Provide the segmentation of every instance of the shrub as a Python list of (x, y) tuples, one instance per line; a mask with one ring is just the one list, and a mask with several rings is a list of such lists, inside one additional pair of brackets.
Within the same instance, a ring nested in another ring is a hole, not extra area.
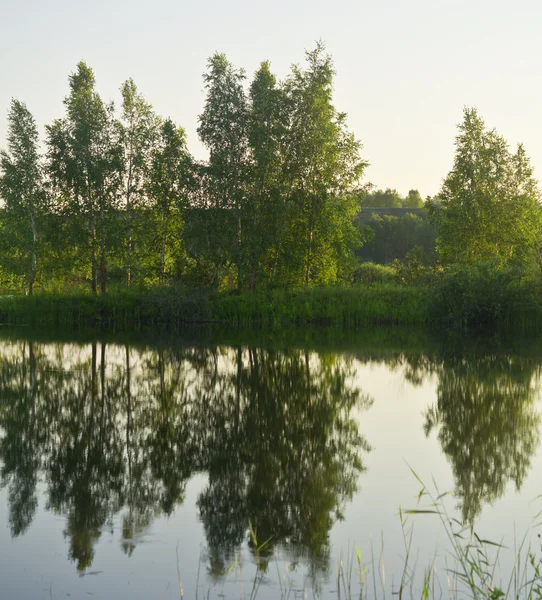
[(523, 271), (513, 267), (499, 265), (493, 262), (485, 262), (472, 266), (452, 266), (442, 273), (432, 291), (431, 312), (434, 317), (449, 321), (461, 327), (472, 327), (492, 325), (527, 324), (542, 321), (542, 286), (539, 280), (524, 275)]
[(354, 283), (362, 283), (370, 285), (394, 283), (397, 281), (397, 277), (396, 268), (391, 266), (378, 264), (371, 262), (364, 262), (359, 265), (355, 271), (353, 277)]

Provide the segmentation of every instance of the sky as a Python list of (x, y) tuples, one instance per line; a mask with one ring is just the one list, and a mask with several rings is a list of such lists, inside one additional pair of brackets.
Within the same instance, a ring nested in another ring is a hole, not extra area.
[(363, 145), (363, 157), (371, 163), (364, 178), (378, 187), (392, 187), (404, 194), (416, 187), (424, 197), (435, 194), (452, 166), (456, 125), (461, 121), (463, 106), (476, 106), (490, 128), (495, 127), (513, 146), (522, 141), (535, 167), (535, 175), (542, 179), (542, 2), (538, 0), (288, 0), (207, 0), (203, 2), (179, 0), (0, 0), (0, 148), (5, 146), (7, 112), (11, 98), (23, 100), (34, 115), (43, 135), (45, 125), (64, 114), (62, 102), (68, 91), (68, 76), (83, 59), (95, 70), (98, 91), (104, 99), (119, 103), (121, 83), (130, 77), (159, 114), (170, 117), (186, 129), (190, 151), (199, 158), (206, 156), (196, 131), (204, 100), (202, 76), (208, 58), (216, 51), (224, 52), (235, 66), (245, 68), (249, 80), (262, 60), (268, 60), (279, 79), (286, 77), (293, 63), (303, 63), (305, 50), (313, 48), (317, 40), (323, 40), (336, 65), (335, 106), (348, 114), (348, 125)]

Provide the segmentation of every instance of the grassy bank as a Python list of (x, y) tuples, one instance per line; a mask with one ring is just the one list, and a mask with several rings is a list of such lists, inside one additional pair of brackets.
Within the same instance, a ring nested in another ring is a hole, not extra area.
[(542, 278), (511, 270), (493, 268), (489, 264), (475, 267), (430, 274), (421, 280), (401, 284), (384, 281), (367, 282), (351, 287), (334, 287), (291, 290), (231, 291), (221, 293), (168, 287), (139, 291), (119, 291), (100, 296), (83, 293), (58, 294), (42, 293), (31, 296), (0, 296), (0, 323), (8, 324), (82, 327), (103, 327), (121, 329), (144, 327), (178, 327), (191, 323), (218, 323), (233, 327), (281, 328), (313, 324), (349, 327), (383, 324), (406, 325), (446, 325), (462, 329), (504, 327), (538, 328), (542, 326)]
[(292, 291), (233, 292), (221, 293), (188, 293), (182, 290), (162, 289), (137, 293), (127, 292), (96, 296), (88, 294), (36, 294), (32, 296), (0, 296), (0, 323), (22, 325), (41, 325), (82, 327), (89, 326), (141, 327), (146, 326), (179, 326), (189, 323), (215, 322), (235, 326), (283, 327), (288, 325), (323, 324), (342, 326), (370, 323), (419, 324), (428, 322), (427, 295), (422, 288), (386, 286), (360, 288), (329, 288)]
[(346, 288), (321, 288), (293, 291), (276, 290), (259, 292), (229, 293), (216, 296), (210, 302), (210, 311), (214, 320), (240, 326), (260, 325), (270, 327), (293, 325), (318, 324), (341, 326), (354, 326), (366, 324), (423, 324), (429, 322), (428, 295), (423, 288), (387, 285)]

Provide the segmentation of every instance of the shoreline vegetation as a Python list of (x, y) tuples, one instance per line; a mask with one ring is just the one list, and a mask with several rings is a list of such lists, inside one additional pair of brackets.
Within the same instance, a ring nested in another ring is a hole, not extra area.
[[(337, 598), (366, 600), (397, 596), (401, 600), (405, 598), (426, 600), (447, 597), (453, 600), (464, 598), (475, 600), (497, 600), (509, 598), (531, 600), (542, 599), (542, 549), (540, 535), (536, 536), (538, 513), (521, 536), (514, 530), (514, 548), (506, 546), (503, 540), (485, 539), (479, 535), (472, 524), (463, 523), (454, 517), (448, 501), (454, 497), (451, 492), (440, 492), (436, 483), (429, 489), (412, 469), (410, 470), (421, 485), (415, 508), (406, 509), (400, 506), (398, 516), (403, 542), (400, 557), (403, 562), (402, 571), (389, 573), (384, 537), (377, 553), (371, 541), (369, 549), (355, 542), (339, 555), (334, 568), (330, 570), (328, 583)], [(249, 521), (252, 563), (255, 570), (250, 598), (256, 600), (271, 562), (275, 562), (279, 577), (276, 597), (285, 600), (290, 597), (296, 583), (289, 575), (289, 566), (286, 560), (266, 556), (265, 547), (267, 542), (260, 543)], [(415, 543), (415, 522), (416, 518), (431, 518), (444, 535), (445, 547), (436, 548), (426, 564), (422, 563)], [(243, 560), (235, 554), (232, 562), (213, 583), (223, 590), (226, 583), (232, 584), (243, 579)], [(303, 597), (308, 597), (310, 590), (314, 598), (324, 598), (321, 582), (312, 581), (312, 585), (303, 584)], [(180, 586), (182, 590), (180, 571), (177, 564)], [(196, 588), (204, 587), (197, 579)], [(206, 590), (209, 597), (211, 590), (210, 585)], [(510, 568), (504, 567), (503, 562), (510, 564)]]
[(83, 327), (102, 325), (121, 329), (155, 326), (180, 327), (193, 324), (218, 324), (235, 327), (256, 326), (264, 329), (305, 325), (347, 326), (371, 323), (380, 324), (430, 324), (425, 289), (386, 285), (372, 288), (320, 288), (293, 290), (273, 290), (253, 292), (200, 292), (195, 294), (186, 290), (171, 288), (160, 288), (138, 292), (125, 290), (97, 296), (86, 293), (61, 294), (55, 293), (43, 293), (30, 296), (0, 296), (0, 324), (19, 325), (41, 325)]
[(446, 327), (464, 330), (510, 327), (537, 328), (542, 324), (542, 279), (533, 274), (511, 268), (497, 268), (493, 263), (441, 272), (425, 267), (409, 281), (401, 283), (400, 274), (395, 273), (395, 280), (390, 280), (391, 269), (382, 269), (371, 280), (348, 287), (334, 287), (232, 291), (192, 290), (176, 285), (137, 290), (118, 289), (101, 296), (79, 291), (34, 293), (30, 296), (0, 296), (0, 324), (112, 328), (170, 327), (177, 328), (192, 324), (220, 324), (230, 328), (251, 327), (274, 329), (294, 326), (319, 325), (341, 328), (362, 328), (367, 325), (408, 325)]
[(0, 151), (0, 323), (132, 327), (211, 322), (237, 326), (274, 328), (313, 324), (358, 328), (368, 324), (449, 325), (460, 328), (515, 326), (532, 327), (542, 323), (542, 196), (529, 159), (521, 143), (513, 150), (495, 129), (488, 129), (475, 108), (465, 108), (456, 134), (454, 162), (437, 195), (423, 199), (416, 189), (403, 196), (393, 189), (379, 190), (363, 179), (369, 163), (362, 154), (362, 144), (347, 127), (346, 115), (335, 106), (333, 94), (335, 67), (322, 42), (316, 44), (302, 65), (294, 65), (284, 79), (278, 79), (264, 60), (251, 79), (219, 52), (210, 57), (203, 77), (205, 96), (197, 133), (209, 156), (199, 161), (189, 151), (184, 128), (156, 113), (130, 78), (123, 83), (118, 104), (101, 99), (92, 67), (81, 61), (69, 76), (64, 114), (45, 127), (45, 140), (25, 103), (14, 98), (8, 111), (7, 148)]

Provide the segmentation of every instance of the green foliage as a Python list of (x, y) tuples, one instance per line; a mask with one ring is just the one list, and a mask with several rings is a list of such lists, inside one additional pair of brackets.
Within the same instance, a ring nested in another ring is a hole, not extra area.
[(423, 323), (426, 318), (426, 298), (423, 289), (408, 288), (390, 284), (372, 287), (362, 286), (351, 288), (318, 288), (288, 291), (272, 290), (238, 294), (232, 292), (219, 295), (212, 300), (210, 308), (213, 318), (234, 325), (278, 327), (290, 324), (305, 324), (314, 323), (344, 326), (366, 323)]
[(38, 273), (38, 257), (41, 271), (44, 244), (40, 239), (40, 233), (43, 238), (43, 219), (46, 208), (42, 174), (42, 167), (38, 150), (39, 140), (37, 127), (33, 117), (23, 102), (12, 100), (8, 118), (8, 151), (0, 151), (0, 197), (5, 203), (0, 215), (1, 240), (0, 245), (0, 259), (3, 268), (13, 277), (20, 277), (23, 283), (23, 289), (31, 295)]
[(436, 234), (435, 227), (428, 218), (412, 214), (401, 216), (372, 214), (367, 221), (359, 221), (359, 226), (366, 236), (367, 240), (360, 249), (356, 250), (356, 254), (360, 259), (383, 264), (387, 264), (397, 260), (404, 261), (408, 253), (420, 246), (423, 250), (423, 264), (433, 264), (437, 259), (436, 248)]
[(474, 266), (454, 267), (442, 273), (432, 291), (432, 314), (445, 321), (450, 322), (462, 327), (480, 327), (500, 325), (521, 324), (526, 325), (539, 323), (542, 318), (542, 313), (540, 301), (542, 297), (542, 286), (539, 279), (525, 276), (524, 272), (516, 267), (503, 267), (493, 262), (486, 262)]
[(284, 88), (290, 104), (289, 119), (290, 125), (286, 135), (287, 143), (286, 169), (289, 182), (288, 215), (289, 232), (284, 247), (290, 283), (301, 285), (333, 283), (340, 279), (341, 269), (359, 240), (353, 221), (357, 210), (356, 192), (367, 163), (360, 159), (361, 145), (346, 128), (346, 115), (337, 111), (332, 103), (333, 79), (334, 72), (331, 58), (325, 54), (323, 46), (319, 43), (315, 50), (307, 53), (307, 70), (294, 66)]
[[(208, 244), (209, 257), (215, 265), (216, 280), (212, 283), (217, 284), (219, 270), (230, 261), (237, 265), (239, 287), (242, 279), (244, 237), (243, 224), (243, 216), (247, 201), (246, 191), (248, 172), (248, 130), (249, 112), (243, 84), (245, 77), (244, 71), (235, 69), (224, 54), (216, 53), (208, 60), (208, 72), (203, 76), (207, 94), (203, 112), (199, 118), (198, 135), (209, 152), (209, 160), (202, 168), (201, 184), (205, 190), (202, 205), (211, 218), (211, 229), (219, 229), (225, 236), (222, 243), (217, 248), (212, 244)], [(232, 218), (224, 218), (227, 212), (231, 213)]]
[(402, 203), (403, 207), (408, 208), (422, 208), (424, 203), (422, 198), (418, 190), (409, 190), (408, 195), (404, 199)]
[[(235, 68), (223, 54), (216, 53), (209, 60), (204, 78), (206, 98), (197, 133), (209, 152), (208, 160), (196, 163), (187, 150), (184, 130), (168, 119), (158, 118), (130, 78), (121, 86), (121, 111), (118, 119), (113, 104), (104, 102), (97, 92), (94, 71), (83, 61), (69, 77), (69, 92), (64, 101), (65, 115), (46, 127), (46, 195), (42, 187), (36, 125), (23, 104), (13, 103), (7, 153), (3, 154), (3, 184), (0, 191), (5, 207), (0, 210), (0, 228), (5, 232), (0, 243), (0, 261), (9, 277), (4, 290), (12, 289), (11, 279), (23, 278), (29, 292), (37, 281), (43, 290), (88, 282), (93, 293), (124, 281), (127, 286), (179, 282), (222, 289), (274, 286), (308, 286), (350, 282), (356, 263), (353, 252), (364, 240), (354, 223), (365, 163), (360, 157), (361, 145), (346, 128), (346, 116), (333, 106), (333, 63), (320, 44), (308, 54), (306, 67), (294, 66), (289, 76), (280, 83), (272, 73), (268, 61), (261, 64), (246, 92), (244, 71)], [(38, 262), (42, 275), (36, 280)], [(18, 151), (26, 146), (26, 157)]]
[[(174, 289), (210, 289), (220, 293), (198, 315), (235, 322), (281, 323), (319, 319), (342, 322), (447, 320), (468, 328), (477, 323), (522, 322), (539, 319), (542, 215), (539, 206), (539, 191), (522, 145), (512, 154), (502, 136), (488, 130), (474, 109), (467, 109), (456, 142), (456, 159), (439, 195), (423, 204), (419, 191), (411, 189), (406, 197), (391, 189), (373, 191), (361, 181), (367, 164), (361, 157), (362, 145), (347, 128), (345, 114), (338, 111), (333, 99), (334, 67), (321, 42), (280, 82), (263, 61), (247, 89), (244, 71), (234, 67), (223, 53), (211, 56), (204, 78), (206, 97), (197, 132), (209, 154), (206, 161), (195, 162), (187, 149), (185, 131), (171, 120), (158, 118), (130, 78), (123, 85), (120, 121), (112, 103), (105, 103), (97, 92), (93, 70), (82, 61), (70, 77), (64, 117), (47, 126), (45, 167), (41, 166), (36, 124), (24, 104), (14, 99), (8, 117), (8, 148), (0, 156), (0, 284), (5, 292), (71, 290), (90, 284), (91, 291), (105, 293), (108, 286), (164, 287), (164, 297)], [(315, 288), (361, 284), (344, 303), (344, 288), (325, 294), (320, 290), (294, 301), (276, 314), (265, 295), (227, 296), (222, 291)], [(416, 212), (400, 216), (359, 214), (360, 205)], [(435, 268), (435, 227), (438, 234), (438, 252), (443, 266), (460, 264), (468, 268)], [(359, 263), (357, 259), (393, 265), (389, 270)], [(98, 312), (112, 317), (106, 301)], [(140, 300), (133, 297), (123, 320)], [(184, 321), (175, 311), (165, 320)], [(425, 219), (421, 206), (427, 206), (432, 220)], [(249, 296), (256, 306), (245, 313)], [(182, 292), (183, 299), (199, 293)]]
[(248, 197), (245, 207), (243, 225), (246, 242), (244, 251), (247, 264), (247, 283), (250, 288), (276, 280), (277, 263), (281, 258), (281, 250), (287, 230), (287, 209), (288, 183), (284, 174), (288, 125), (289, 103), (284, 90), (277, 82), (276, 77), (271, 73), (269, 62), (263, 62), (255, 74), (250, 87), (250, 109), (248, 131), (248, 139), (250, 155), (250, 179), (247, 191)]
[(419, 246), (415, 246), (411, 251), (406, 254), (404, 261), (395, 260), (393, 264), (396, 272), (398, 281), (407, 285), (427, 283), (426, 278), (429, 282), (432, 274), (430, 269), (427, 268), (424, 263), (425, 259), (424, 249)]
[[(192, 179), (192, 159), (186, 148), (185, 133), (183, 129), (175, 125), (169, 118), (160, 125), (156, 146), (152, 150), (150, 160), (150, 171), (146, 187), (150, 203), (150, 214), (154, 222), (151, 230), (156, 232), (155, 239), (151, 239), (150, 254), (156, 256), (154, 273), (159, 283), (165, 283), (168, 274), (174, 274), (172, 263), (178, 265), (182, 235), (182, 215), (188, 203), (188, 195)], [(152, 252), (153, 246), (158, 251)]]
[(365, 194), (362, 198), (360, 204), (362, 206), (378, 208), (398, 208), (403, 206), (403, 197), (394, 189), (387, 188), (385, 191), (380, 189)]
[(47, 128), (47, 169), (52, 185), (55, 202), (53, 211), (66, 216), (75, 229), (74, 236), (77, 240), (77, 252), (90, 267), (91, 290), (96, 293), (99, 277), (102, 294), (106, 291), (108, 257), (118, 243), (118, 220), (116, 211), (118, 195), (122, 180), (121, 175), (124, 168), (120, 126), (114, 117), (114, 106), (103, 102), (95, 90), (94, 71), (83, 62), (79, 62), (76, 72), (69, 77), (70, 92), (64, 101), (66, 112), (64, 119), (57, 120)]
[(353, 276), (353, 280), (355, 283), (359, 283), (371, 285), (375, 285), (391, 283), (397, 283), (397, 273), (395, 268), (391, 266), (383, 265), (370, 262), (362, 262), (356, 269)]
[(0, 296), (0, 321), (13, 324), (112, 327), (121, 329), (163, 325), (178, 327), (185, 323), (216, 322), (237, 326), (275, 327), (315, 323), (342, 326), (366, 323), (423, 323), (428, 321), (427, 296), (424, 289), (387, 284), (372, 287), (365, 285), (353, 288), (314, 288), (306, 290), (288, 291), (278, 290), (210, 293), (204, 290), (197, 292), (181, 287), (156, 287), (143, 291), (120, 289), (102, 297), (76, 292), (41, 293), (27, 298), (12, 296)]
[(522, 146), (518, 146), (516, 153), (511, 153), (505, 140), (494, 130), (488, 131), (476, 110), (467, 108), (464, 113), (464, 120), (458, 127), (454, 165), (444, 182), (440, 194), (428, 205), (438, 232), (438, 250), (443, 263), (473, 264), (483, 261), (492, 260), (502, 263), (528, 264), (537, 258), (541, 242), (542, 218), (540, 207), (540, 195), (529, 160)]
[(388, 188), (385, 190), (379, 189), (372, 191), (368, 191), (361, 196), (360, 203), (361, 207), (382, 208), (423, 208), (423, 200), (418, 190), (410, 190), (407, 196), (403, 197), (397, 190)]
[(153, 150), (156, 154), (155, 146), (158, 140), (160, 122), (157, 116), (153, 113), (152, 108), (143, 98), (132, 79), (128, 79), (121, 87), (122, 102), (121, 133), (123, 149), (124, 172), (123, 185), (123, 206), (125, 211), (126, 239), (123, 261), (126, 272), (126, 282), (128, 286), (132, 285), (135, 275), (141, 282), (141, 268), (144, 255), (141, 250), (149, 248), (144, 243), (145, 221), (142, 217), (141, 210), (145, 206), (147, 178), (150, 174)]

